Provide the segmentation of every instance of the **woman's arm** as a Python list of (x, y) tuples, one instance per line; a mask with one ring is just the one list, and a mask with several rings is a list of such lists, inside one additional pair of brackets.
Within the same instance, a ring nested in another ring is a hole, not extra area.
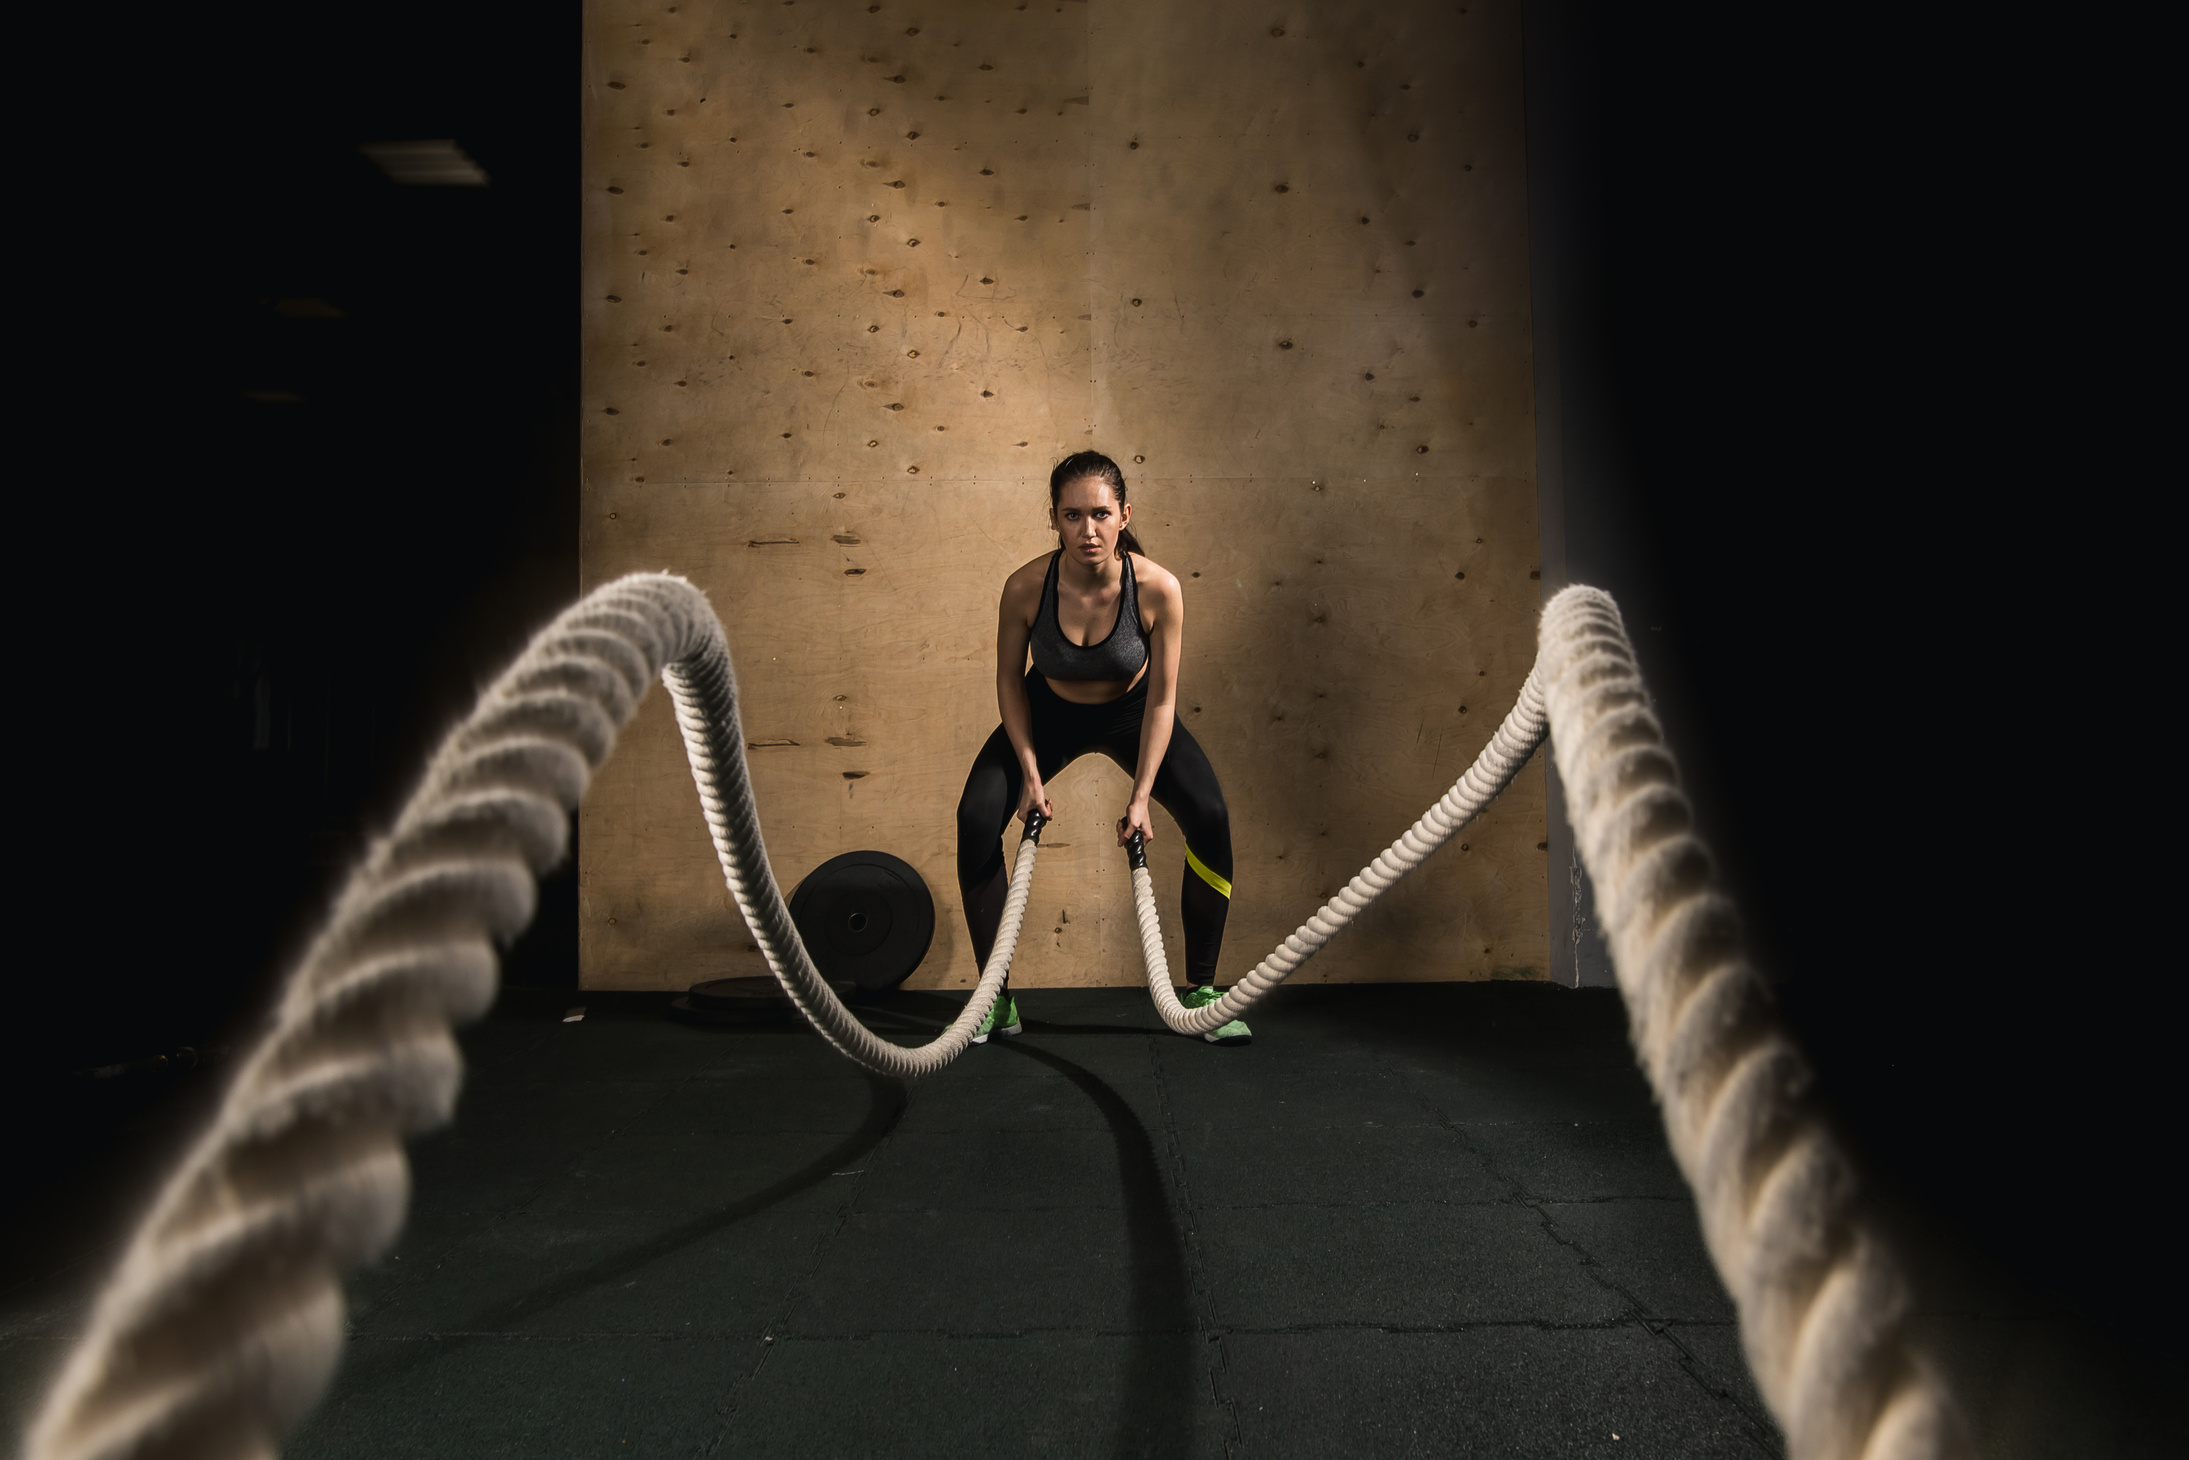
[(1045, 569), (1046, 559), (1015, 572), (1007, 581), (999, 605), (996, 682), (1000, 718), (1022, 770), (1023, 786), (1017, 813), (1023, 819), (1028, 810), (1038, 807), (1044, 816), (1053, 817), (1053, 806), (1046, 796), (1032, 739), (1031, 713), (1024, 684), (1033, 613), (1037, 609), (1045, 572), (1036, 572), (1029, 595), (1026, 582), (1029, 568)]
[(1175, 576), (1142, 558), (1135, 565), (1140, 598), (1150, 611), (1148, 683), (1137, 767), (1130, 804), (1117, 826), (1120, 846), (1137, 829), (1148, 842), (1154, 839), (1148, 801), (1174, 729), (1177, 680), (1182, 648), (1183, 624), (1182, 589)]

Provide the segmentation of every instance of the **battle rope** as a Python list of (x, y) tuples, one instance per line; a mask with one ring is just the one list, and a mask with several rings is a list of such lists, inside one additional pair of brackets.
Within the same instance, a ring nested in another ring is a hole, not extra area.
[(401, 1139), (447, 1121), (462, 1070), (448, 1027), (483, 1013), (496, 990), (495, 942), (512, 940), (534, 914), (535, 879), (565, 854), (568, 816), (657, 673), (668, 683), (723, 870), (753, 933), (799, 1007), (835, 1046), (869, 1068), (907, 1077), (938, 1068), (963, 1049), (1001, 984), (1022, 921), (1036, 844), (1022, 842), (994, 955), (964, 1013), (930, 1045), (913, 1051), (877, 1039), (851, 1016), (812, 968), (766, 862), (739, 734), (733, 677), (720, 623), (700, 593), (681, 578), (637, 574), (598, 589), (543, 630), (440, 746), (392, 830), (369, 849), (287, 983), (268, 1030), (238, 1070), (210, 1129), (187, 1151), (136, 1230), (28, 1434), (34, 1460), (264, 1457), (323, 1392), (343, 1344), (340, 1273), (387, 1247), (400, 1227), (409, 1192)]
[(1397, 879), (1422, 862), (1500, 793), (1550, 731), (1583, 861), (1592, 878), (1642, 1063), (1662, 1107), (1673, 1152), (1697, 1197), (1712, 1258), (1737, 1303), (1748, 1361), (1798, 1460), (1913, 1460), (1957, 1454), (1966, 1447), (1943, 1386), (1908, 1335), (1908, 1291), (1887, 1239), (1861, 1205), (1857, 1175), (1812, 1096), (1812, 1074), (1742, 948), (1735, 909), (1718, 889), (1615, 604), (1602, 591), (1575, 586), (1556, 595), (1543, 611), (1537, 663), (1494, 738), (1450, 792), (1218, 1002), (1186, 1011), (1171, 985), (1151, 876), (1137, 835), (1128, 851), (1149, 990), (1169, 1027), (1198, 1035), (1235, 1017), (1320, 948)]
[(1548, 727), (1537, 671), (1531, 671), (1515, 704), (1482, 752), (1447, 794), (1243, 978), (1212, 1003), (1191, 1011), (1183, 1007), (1171, 982), (1145, 851), (1137, 833), (1127, 849), (1150, 995), (1166, 1024), (1180, 1034), (1204, 1034), (1236, 1018), (1318, 951), (1378, 897), (1469, 823), (1514, 777), (1544, 739)]
[(1640, 1059), (1663, 1111), (1671, 1148), (1696, 1197), (1709, 1250), (1738, 1308), (1746, 1356), (1795, 1460), (1913, 1460), (1962, 1454), (1967, 1443), (1944, 1386), (1909, 1332), (1909, 1299), (1900, 1264), (1814, 1094), (1812, 1072), (1744, 949), (1733, 904), (1713, 883), (1712, 858), (1698, 835), (1616, 605), (1600, 590), (1575, 587), (1556, 594), (1543, 613), (1537, 662), (1569, 814), (1597, 899)]
[[(211, 1127), (186, 1154), (139, 1225), (27, 1436), (31, 1460), (265, 1458), (324, 1391), (342, 1346), (341, 1272), (385, 1248), (400, 1227), (409, 1189), (400, 1140), (447, 1120), (462, 1074), (448, 1025), (481, 1014), (496, 987), (493, 942), (512, 939), (532, 917), (536, 877), (564, 855), (567, 817), (656, 673), (668, 684), (724, 876), (763, 953), (800, 1010), (836, 1048), (867, 1068), (908, 1078), (940, 1068), (964, 1049), (999, 990), (1022, 924), (1041, 824), (1022, 839), (996, 947), (964, 1012), (929, 1045), (907, 1050), (866, 1031), (814, 970), (770, 872), (753, 805), (723, 629), (697, 589), (677, 577), (635, 574), (594, 592), (542, 631), (441, 746), (393, 829), (371, 847), (288, 982), (270, 1029), (239, 1069)], [(1729, 907), (1715, 891), (1613, 604), (1595, 590), (1567, 589), (1545, 611), (1542, 655), (1513, 712), (1454, 791), (1219, 1002), (1183, 1011), (1167, 981), (1143, 857), (1133, 875), (1155, 1000), (1172, 1028), (1197, 1033), (1237, 1016), (1482, 808), (1544, 737), (1546, 695), (1585, 857), (1597, 884), (1640, 1047), (1721, 1272), (1738, 1301), (1750, 1360), (1799, 1460), (1945, 1455), (1952, 1441), (1944, 1395), (1906, 1339), (1904, 1291), (1889, 1251), (1857, 1205), (1852, 1170), (1806, 1097), (1807, 1071), (1739, 950)]]

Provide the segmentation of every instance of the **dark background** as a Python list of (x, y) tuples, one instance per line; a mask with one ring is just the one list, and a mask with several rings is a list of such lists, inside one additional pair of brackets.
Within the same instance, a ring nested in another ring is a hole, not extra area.
[(2094, 16), (2085, 34), (2000, 11), (1760, 15), (1753, 7), (1530, 0), (1527, 19), (1532, 223), (1555, 268), (1569, 581), (1597, 583), (1619, 598), (1708, 836), (1832, 1103), (1874, 1170), (1938, 1230), (2109, 1333), (2179, 1356), (2180, 1271), (2123, 1227), (2139, 1183), (2165, 1181), (2178, 1138), (2178, 1035), (2151, 882), (2166, 789), (2135, 770), (2159, 730), (2152, 678), (2121, 674), (2165, 555), (2140, 411), (2157, 404), (2152, 277), (2137, 249), (2153, 232), (2139, 182), (2134, 25)]
[[(1754, 6), (1537, 0), (1527, 7), (1532, 209), (1557, 262), (1569, 573), (1621, 598), (1711, 837), (1834, 1104), (1884, 1180), (1947, 1233), (2109, 1334), (2178, 1352), (2179, 1272), (2119, 1230), (2134, 1182), (2162, 1182), (2178, 1139), (2163, 864), (2136, 835), (2171, 806), (2147, 772), (2164, 681), (2124, 677), (2114, 641), (2164, 574), (2156, 471), (2139, 434), (2161, 405), (2143, 173), (2134, 23), (2096, 16), (2083, 34), (2036, 30), (2006, 12), (1762, 13)], [(150, 1110), (213, 1087), (140, 1062), (235, 1042), (370, 829), (389, 817), (436, 735), (577, 581), (578, 18), (574, 4), (234, 6), (151, 34), (47, 37), (52, 46), (105, 46), (100, 73), (46, 109), (67, 140), (37, 170), (45, 232), (18, 339), (37, 364), (17, 424), (43, 469), (17, 487), (22, 691), (16, 726), (18, 923), (6, 1065), (27, 1129), (23, 1216)], [(355, 150), (363, 141), (452, 137), (491, 174), (487, 189), (395, 187)], [(575, 880), (560, 873), (509, 966), (516, 983), (575, 985)]]

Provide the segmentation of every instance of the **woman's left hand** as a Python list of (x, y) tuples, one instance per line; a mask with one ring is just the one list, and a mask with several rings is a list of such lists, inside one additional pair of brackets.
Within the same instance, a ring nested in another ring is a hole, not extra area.
[(1152, 844), (1154, 837), (1149, 805), (1146, 800), (1136, 800), (1129, 804), (1126, 815), (1117, 822), (1118, 845), (1125, 846), (1135, 830), (1139, 831), (1145, 844)]

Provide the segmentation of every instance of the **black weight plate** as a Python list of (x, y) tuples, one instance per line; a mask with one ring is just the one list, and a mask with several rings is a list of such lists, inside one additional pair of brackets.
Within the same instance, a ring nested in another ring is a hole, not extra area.
[(826, 979), (847, 980), (869, 995), (897, 987), (916, 970), (931, 947), (935, 925), (934, 903), (923, 878), (906, 862), (882, 851), (854, 851), (830, 859), (801, 881), (788, 902), (792, 916), (816, 966)]

